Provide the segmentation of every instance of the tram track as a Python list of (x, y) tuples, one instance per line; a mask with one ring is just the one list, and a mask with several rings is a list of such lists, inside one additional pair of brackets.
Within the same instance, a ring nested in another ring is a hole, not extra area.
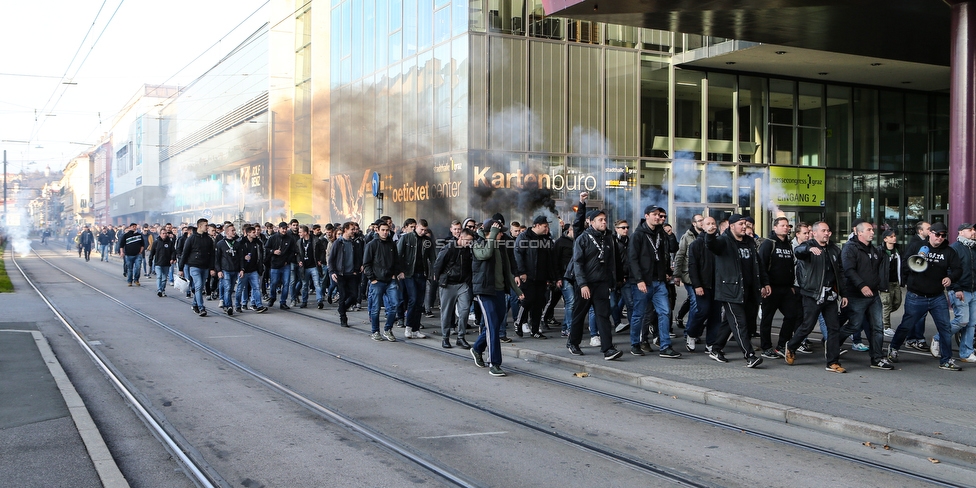
[[(400, 383), (565, 443), (600, 457), (679, 486), (704, 488), (719, 486), (712, 483), (705, 482), (594, 442), (558, 432), (535, 422), (489, 408), (472, 401), (457, 397), (429, 384), (405, 378), (344, 355), (285, 335), (234, 316), (224, 318), (285, 341), (314, 351), (380, 376)], [(368, 438), (433, 473), (450, 485), (470, 487), (481, 486), (477, 481), (467, 479), (455, 470), (420, 455), (405, 445), (378, 432), (367, 425), (328, 407), (288, 387), (282, 383), (250, 367), (241, 361), (127, 304), (51, 262), (34, 251), (35, 256), (48, 265), (120, 306), (214, 357), (219, 359), (320, 416)], [(64, 323), (91, 354), (97, 357), (97, 353), (91, 349), (83, 335), (65, 319)], [(187, 461), (202, 471), (207, 470), (217, 473), (201, 458)], [(124, 389), (127, 400), (146, 409), (121, 382), (116, 388)], [(183, 444), (179, 451), (193, 451), (192, 446)], [(179, 439), (178, 432), (168, 432), (168, 438)], [(43, 292), (34, 286), (35, 291), (47, 301)], [(26, 278), (27, 273), (17, 265)], [(224, 482), (215, 486), (229, 486)], [(105, 372), (113, 370), (105, 366)], [(99, 360), (100, 367), (106, 363)]]
[[(248, 321), (239, 316), (222, 317), (257, 331), (409, 386), (560, 440), (592, 453), (684, 486), (712, 486), (633, 456), (604, 446), (561, 433), (522, 418), (492, 410), (476, 402), (460, 398), (427, 383), (403, 377), (342, 354)], [(937, 486), (963, 486), (954, 483), (865, 459), (789, 438), (650, 403), (534, 373), (524, 368), (510, 366), (507, 368), (521, 375), (548, 384), (570, 389), (647, 411), (669, 415), (791, 447)], [(81, 283), (115, 301), (119, 304), (210, 354), (222, 360), (313, 411), (324, 407), (252, 369), (239, 361), (193, 338), (118, 300), (35, 253), (45, 263)], [(464, 361), (469, 361), (451, 352), (405, 341), (412, 346)], [(296, 315), (335, 325), (335, 322), (308, 312), (293, 310)], [(356, 431), (356, 422), (352, 420), (331, 419)], [(459, 486), (473, 486), (462, 484), (454, 482)]]

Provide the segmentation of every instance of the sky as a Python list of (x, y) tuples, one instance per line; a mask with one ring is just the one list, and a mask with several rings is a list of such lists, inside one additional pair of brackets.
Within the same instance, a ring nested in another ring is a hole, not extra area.
[(85, 152), (110, 130), (114, 118), (144, 84), (188, 85), (270, 19), (267, 0), (71, 0), (27, 1), (4, 0), (0, 2), (0, 107), (0, 150), (7, 151), (8, 173), (43, 169), (60, 170), (73, 158)]

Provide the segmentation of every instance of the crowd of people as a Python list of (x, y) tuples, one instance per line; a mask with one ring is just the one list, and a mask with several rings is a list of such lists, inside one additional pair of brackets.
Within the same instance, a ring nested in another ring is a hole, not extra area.
[[(170, 224), (80, 230), (74, 244), (87, 261), (96, 243), (104, 262), (113, 254), (121, 257), (128, 286), (140, 286), (140, 275), (155, 276), (158, 297), (166, 296), (167, 285), (179, 284), (198, 316), (208, 315), (206, 301), (218, 301), (222, 313), (266, 312), (277, 303), (280, 309), (308, 308), (311, 295), (318, 310), (335, 303), (341, 327), (349, 327), (349, 312), (367, 307), (372, 341), (397, 341), (393, 328), (402, 327), (405, 339), (424, 339), (422, 317), (432, 318), (439, 301), (442, 347), (469, 349), (476, 365), (504, 377), (500, 344), (507, 342), (509, 313), (517, 336), (545, 340), (550, 329), (559, 329), (570, 355), (581, 355), (584, 331), (606, 360), (617, 360), (624, 354), (614, 346), (614, 334), (627, 332), (633, 356), (645, 356), (657, 347), (660, 358), (681, 358), (671, 340), (683, 329), (685, 351), (696, 352), (702, 343), (709, 358), (725, 364), (728, 342), (733, 341), (748, 368), (758, 367), (766, 357), (797, 365), (799, 354), (811, 354), (816, 349), (807, 336), (819, 325), (827, 372), (846, 373), (840, 359), (849, 338), (852, 350), (865, 352), (869, 368), (892, 370), (902, 346), (932, 353), (943, 370), (960, 370), (952, 354), (952, 338), (959, 344), (959, 362), (976, 362), (973, 346), (976, 306), (976, 229), (968, 223), (959, 226), (956, 242), (948, 244), (946, 224), (922, 222), (903, 252), (894, 231), (885, 229), (876, 244), (874, 224), (857, 220), (845, 241), (837, 243), (827, 222), (793, 224), (785, 217), (776, 218), (766, 239), (755, 235), (753, 218), (734, 214), (723, 220), (697, 214), (679, 237), (667, 222), (667, 209), (649, 204), (638, 222), (608, 221), (606, 211), (587, 208), (588, 193), (582, 192), (571, 224), (539, 214), (526, 227), (496, 214), (481, 223), (472, 218), (450, 222), (450, 238), (435, 239), (426, 220), (409, 218), (399, 227), (386, 215), (363, 229), (357, 222), (307, 226), (295, 219), (277, 224), (244, 224), (240, 234), (232, 222), (216, 224), (203, 219), (175, 228)], [(924, 336), (926, 315), (931, 315), (938, 331), (929, 344)], [(890, 316), (905, 302), (901, 324), (893, 325)], [(773, 319), (778, 311), (783, 319), (774, 345)], [(677, 286), (688, 291), (685, 302), (676, 307)], [(479, 334), (473, 344), (466, 341), (470, 321)], [(565, 312), (561, 323), (553, 317), (560, 298)]]

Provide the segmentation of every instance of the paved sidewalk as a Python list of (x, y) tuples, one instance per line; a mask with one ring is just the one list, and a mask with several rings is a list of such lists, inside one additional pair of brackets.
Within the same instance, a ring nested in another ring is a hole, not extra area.
[(38, 327), (36, 321), (56, 321), (54, 314), (27, 283), (11, 260), (5, 256), (5, 265), (16, 292), (0, 294), (0, 387), (0, 470), (0, 479), (5, 486), (32, 487), (69, 486), (77, 487), (128, 487), (84, 404), (72, 385)]

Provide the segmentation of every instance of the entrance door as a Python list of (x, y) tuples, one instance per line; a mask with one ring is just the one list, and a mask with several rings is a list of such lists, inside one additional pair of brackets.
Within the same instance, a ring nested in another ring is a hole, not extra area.
[(938, 222), (945, 224), (948, 228), (948, 210), (933, 210), (928, 212), (927, 217), (928, 222), (931, 224)]
[(737, 207), (733, 205), (716, 205), (712, 204), (707, 206), (705, 209), (705, 215), (711, 217), (715, 218), (716, 222), (720, 224), (723, 220), (727, 220), (732, 214), (738, 211)]

